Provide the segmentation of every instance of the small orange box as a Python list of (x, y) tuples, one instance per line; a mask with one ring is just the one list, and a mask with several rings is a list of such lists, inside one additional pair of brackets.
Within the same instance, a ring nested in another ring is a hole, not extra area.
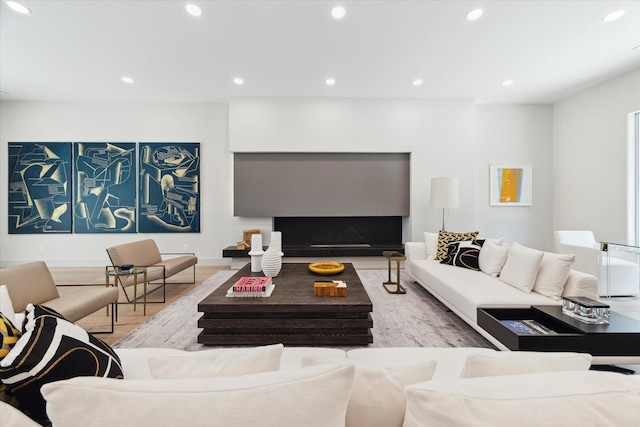
[(329, 282), (314, 282), (314, 296), (347, 296), (347, 288), (345, 282), (337, 281), (331, 281)]

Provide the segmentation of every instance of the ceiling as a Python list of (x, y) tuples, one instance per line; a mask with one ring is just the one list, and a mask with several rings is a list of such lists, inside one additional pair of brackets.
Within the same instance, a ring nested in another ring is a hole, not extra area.
[[(2, 1), (0, 8), (0, 100), (159, 102), (214, 102), (240, 97), (451, 98), (473, 99), (479, 103), (552, 103), (640, 67), (640, 0), (526, 1), (222, 1), (188, 0), (201, 8), (202, 16), (194, 17), (185, 12), (186, 1), (153, 0), (140, 1), (92, 0), (54, 1), (18, 0), (33, 11), (28, 15), (17, 14)], [(618, 21), (606, 23), (601, 18), (618, 8), (627, 11)], [(331, 16), (331, 9), (339, 3), (346, 8), (346, 16), (338, 21)], [(485, 11), (478, 21), (466, 21), (466, 12), (479, 7)], [(125, 84), (120, 78), (125, 75), (134, 78), (135, 84)], [(241, 87), (233, 83), (235, 77), (243, 78)], [(336, 80), (332, 87), (324, 82), (330, 77)], [(418, 78), (424, 82), (418, 87), (412, 83)], [(514, 80), (511, 86), (502, 86), (505, 80)]]

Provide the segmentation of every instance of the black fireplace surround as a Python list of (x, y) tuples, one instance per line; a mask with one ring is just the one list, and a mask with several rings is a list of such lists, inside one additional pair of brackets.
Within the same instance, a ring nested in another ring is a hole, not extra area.
[[(399, 216), (371, 216), (361, 217), (273, 217), (273, 230), (282, 232), (282, 248), (285, 257), (316, 257), (325, 259), (335, 257), (381, 256), (383, 251), (403, 251), (402, 236), (402, 226), (403, 218)], [(238, 250), (234, 248), (223, 249), (223, 257), (235, 257), (248, 256), (247, 251)]]

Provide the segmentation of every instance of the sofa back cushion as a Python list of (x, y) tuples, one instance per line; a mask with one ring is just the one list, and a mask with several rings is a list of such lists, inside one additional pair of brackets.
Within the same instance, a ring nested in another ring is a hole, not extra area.
[(132, 264), (136, 266), (149, 266), (162, 261), (162, 257), (156, 244), (153, 239), (146, 239), (144, 240), (128, 243), (107, 248), (107, 252), (114, 266), (117, 266), (127, 264)]
[(560, 300), (572, 266), (575, 261), (575, 255), (569, 254), (559, 254), (544, 252), (538, 273), (533, 287), (533, 291), (549, 297), (555, 300)]
[(584, 353), (562, 352), (537, 352), (520, 351), (516, 352), (496, 352), (492, 354), (484, 354), (468, 355), (461, 377), (466, 378), (533, 373), (578, 370), (587, 370), (591, 367), (592, 355)]
[(404, 427), (450, 426), (474, 425), (479, 426), (553, 426), (558, 425), (574, 427), (599, 426), (636, 426), (640, 417), (640, 376), (627, 376), (616, 373), (592, 371), (567, 371), (558, 372), (457, 379), (457, 380), (425, 382), (409, 386), (405, 390), (407, 405)]
[(41, 304), (59, 297), (54, 280), (44, 261), (36, 261), (20, 265), (8, 267), (0, 269), (0, 284), (6, 285), (14, 311), (17, 313), (23, 312), (29, 303), (36, 304)]
[(528, 293), (532, 290), (539, 270), (543, 255), (542, 251), (531, 249), (514, 242), (510, 249), (504, 266), (501, 271), (499, 278), (504, 282), (524, 292)]
[[(354, 366), (338, 365), (324, 365), (292, 370), (268, 372), (241, 376), (185, 379), (123, 380), (81, 377), (49, 384), (42, 388), (43, 395), (47, 402), (47, 411), (53, 425), (69, 426), (104, 425), (159, 426), (254, 427), (309, 426), (313, 427), (344, 426), (348, 399), (354, 374)], [(69, 402), (82, 402), (75, 405)]]

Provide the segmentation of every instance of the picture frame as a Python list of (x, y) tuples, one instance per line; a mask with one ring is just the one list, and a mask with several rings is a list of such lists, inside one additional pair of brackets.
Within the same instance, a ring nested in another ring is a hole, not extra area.
[(490, 206), (497, 206), (506, 207), (517, 206), (532, 206), (532, 165), (490, 165)]

